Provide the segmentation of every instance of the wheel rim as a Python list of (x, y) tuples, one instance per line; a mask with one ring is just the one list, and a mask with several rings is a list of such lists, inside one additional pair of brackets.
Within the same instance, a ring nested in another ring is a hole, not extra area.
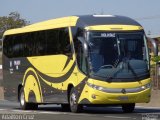
[(72, 106), (76, 105), (76, 100), (77, 102), (76, 98), (76, 94), (74, 93), (72, 93), (70, 99), (70, 105)]
[(24, 92), (22, 92), (20, 98), (20, 102), (23, 107), (25, 103), (24, 96)]

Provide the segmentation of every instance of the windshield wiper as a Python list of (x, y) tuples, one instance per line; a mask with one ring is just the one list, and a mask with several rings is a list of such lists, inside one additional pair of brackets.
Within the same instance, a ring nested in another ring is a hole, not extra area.
[(137, 74), (136, 73), (132, 67), (131, 66), (129, 62), (130, 61), (129, 59), (127, 63), (129, 70), (131, 70), (132, 73), (137, 81), (139, 81), (138, 78)]
[(92, 75), (99, 78), (102, 78), (108, 82), (113, 82), (110, 80), (115, 79), (113, 77), (108, 75), (106, 76), (102, 76), (95, 74), (90, 75), (92, 76)]

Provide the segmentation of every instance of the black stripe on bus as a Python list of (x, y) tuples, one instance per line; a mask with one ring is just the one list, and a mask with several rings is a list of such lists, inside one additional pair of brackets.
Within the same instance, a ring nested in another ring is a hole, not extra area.
[(132, 25), (141, 26), (138, 22), (128, 17), (122, 16), (114, 15), (110, 17), (111, 16), (107, 17), (96, 17), (92, 15), (82, 15), (84, 16), (79, 16), (79, 19), (77, 21), (76, 26), (81, 27), (83, 27), (95, 25)]
[(66, 62), (62, 71), (66, 68), (70, 61), (70, 58), (68, 56)]
[(78, 92), (77, 100), (79, 100), (80, 97), (85, 86), (86, 84), (87, 79), (88, 81), (88, 77), (86, 77), (75, 87)]

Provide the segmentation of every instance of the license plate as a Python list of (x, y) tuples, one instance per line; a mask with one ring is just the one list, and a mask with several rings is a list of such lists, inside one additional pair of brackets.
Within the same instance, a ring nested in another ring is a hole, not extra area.
[(123, 101), (127, 101), (128, 100), (128, 96), (120, 96), (119, 95), (118, 100)]

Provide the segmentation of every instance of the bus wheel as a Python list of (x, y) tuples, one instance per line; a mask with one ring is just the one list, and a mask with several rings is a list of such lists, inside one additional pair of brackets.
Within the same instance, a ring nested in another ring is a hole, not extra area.
[(78, 104), (78, 100), (77, 97), (78, 93), (77, 92), (73, 87), (70, 92), (69, 100), (70, 106), (71, 113), (72, 112), (77, 113), (82, 111), (83, 107), (82, 105)]
[(25, 100), (24, 88), (22, 87), (20, 91), (19, 102), (20, 100), (20, 107), (24, 110), (26, 110), (30, 109), (34, 110), (38, 108), (38, 104), (34, 103), (27, 103)]
[(24, 110), (30, 109), (29, 108), (29, 104), (25, 101), (24, 88), (22, 87), (20, 91), (19, 99), (20, 103), (20, 107)]
[(123, 112), (128, 113), (130, 113), (134, 111), (135, 107), (135, 103), (130, 103), (132, 104), (123, 104), (122, 107)]

